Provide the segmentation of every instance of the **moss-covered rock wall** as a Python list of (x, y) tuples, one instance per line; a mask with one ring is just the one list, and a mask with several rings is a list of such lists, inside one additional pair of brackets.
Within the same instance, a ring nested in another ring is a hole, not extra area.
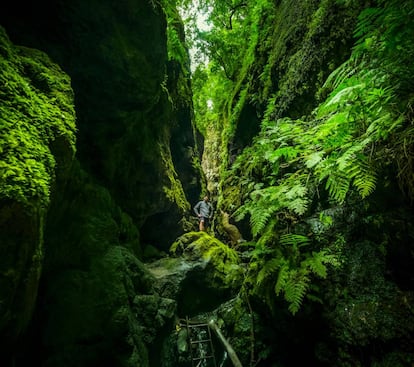
[[(5, 118), (9, 148), (4, 152), (8, 160), (2, 161), (1, 231), (7, 241), (1, 250), (6, 256), (1, 259), (2, 308), (5, 312), (0, 325), (6, 338), (12, 334), (11, 348), (2, 348), (6, 365), (31, 363), (48, 366), (92, 366), (96, 365), (147, 366), (152, 362), (147, 349), (161, 327), (174, 316), (171, 312), (164, 311), (165, 322), (144, 326), (142, 319), (155, 319), (159, 304), (170, 304), (159, 300), (151, 287), (151, 277), (142, 264), (148, 248), (166, 251), (177, 236), (193, 225), (188, 221), (190, 205), (199, 196), (201, 175), (194, 167), (197, 151), (191, 117), (191, 89), (187, 78), (188, 59), (172, 60), (169, 55), (167, 35), (167, 12), (177, 14), (174, 3), (158, 3), (137, 0), (116, 2), (44, 1), (34, 4), (28, 1), (10, 6), (9, 11), (0, 13), (0, 21), (13, 43), (41, 50), (35, 51), (11, 45), (3, 32), (1, 51), (2, 81), (11, 88), (1, 90), (2, 103), (10, 100), (10, 107), (1, 105), (2, 129)], [(151, 295), (144, 300), (135, 300), (139, 295)], [(75, 159), (75, 112), (77, 123)], [(20, 152), (22, 146), (30, 152)], [(143, 306), (148, 301), (154, 304)], [(45, 55), (53, 59), (54, 65)]]
[(0, 27), (0, 78), (1, 82), (0, 99), (0, 235), (1, 239), (0, 254), (0, 326), (2, 344), (13, 343), (25, 330), (31, 318), (36, 302), (38, 285), (42, 270), (42, 262), (45, 250), (44, 243), (44, 226), (53, 193), (57, 188), (56, 182), (67, 177), (75, 151), (75, 115), (73, 105), (73, 93), (68, 75), (44, 53), (37, 50), (16, 46), (11, 43), (4, 29)]
[(230, 141), (227, 142), (229, 150), (234, 153), (249, 145), (260, 129), (260, 122), (263, 117), (270, 98), (274, 100), (275, 109), (272, 118), (289, 117), (298, 118), (311, 112), (320, 100), (319, 90), (329, 74), (349, 57), (353, 41), (353, 32), (360, 10), (367, 6), (362, 2), (343, 2), (326, 0), (322, 1), (305, 0), (299, 5), (294, 0), (283, 0), (275, 2), (264, 2), (256, 11), (260, 12), (259, 20), (251, 32), (258, 35), (253, 37), (233, 90), (227, 102), (228, 108), (226, 112)]
[[(167, 37), (167, 17), (164, 11), (175, 6), (166, 2), (162, 7), (146, 1), (120, 2), (62, 2), (58, 5), (53, 2), (43, 1), (34, 7), (30, 5), (23, 9), (12, 9), (8, 14), (1, 17), (12, 38), (18, 42), (42, 49), (54, 58), (70, 76), (75, 93), (75, 102), (78, 119), (78, 157), (85, 169), (109, 190), (123, 208), (140, 226), (151, 216), (157, 216), (157, 220), (149, 226), (147, 233), (156, 232), (151, 226), (162, 222), (174, 236), (178, 234), (177, 224), (188, 208), (187, 200), (194, 201), (198, 195), (199, 187), (198, 174), (190, 164), (195, 151), (194, 132), (191, 123), (191, 91), (182, 75), (188, 67), (188, 60), (182, 60), (183, 65), (174, 68), (168, 60)], [(162, 238), (147, 236), (146, 242), (159, 242)], [(160, 247), (168, 248), (167, 240)], [(152, 243), (155, 247), (161, 244)]]

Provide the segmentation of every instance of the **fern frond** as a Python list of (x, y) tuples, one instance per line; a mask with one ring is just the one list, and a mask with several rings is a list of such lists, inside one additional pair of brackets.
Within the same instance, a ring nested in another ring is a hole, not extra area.
[(357, 164), (353, 173), (354, 177), (353, 184), (357, 189), (362, 198), (364, 198), (371, 194), (375, 189), (376, 185), (377, 177), (376, 173), (372, 167), (368, 162), (367, 158), (362, 155)]
[(326, 188), (333, 199), (340, 203), (343, 203), (349, 190), (351, 178), (343, 172), (337, 170), (332, 172), (328, 177), (326, 183)]
[[(299, 121), (294, 121), (288, 118), (283, 118), (278, 120), (275, 125), (266, 125), (262, 131), (261, 136), (257, 141), (257, 143), (262, 144), (269, 142), (273, 144), (273, 147), (279, 147), (282, 151), (283, 155), (296, 155), (295, 152), (296, 147), (291, 143), (297, 141), (301, 136), (304, 132), (303, 127)], [(284, 148), (288, 148), (284, 151), (283, 150)]]
[(308, 191), (306, 187), (300, 183), (294, 185), (287, 190), (285, 194), (286, 204), (284, 205), (298, 215), (302, 215), (306, 212), (308, 205), (309, 200), (307, 196)]
[(284, 146), (286, 147), (281, 147), (273, 151), (268, 153), (265, 157), (269, 162), (274, 163), (280, 159), (280, 158), (284, 158), (288, 161), (292, 160), (292, 159), (296, 158), (300, 151), (300, 149), (296, 147), (292, 146)]
[[(269, 244), (273, 244), (277, 241), (277, 237), (274, 228), (277, 224), (278, 220), (277, 216), (272, 216), (269, 220), (267, 224), (263, 230), (260, 234), (260, 236), (257, 241), (257, 246), (263, 247), (267, 247)], [(274, 251), (273, 248), (272, 251)]]
[(233, 214), (233, 216), (236, 222), (243, 220), (248, 212), (246, 205), (243, 205), (237, 209)]
[(318, 276), (322, 278), (326, 278), (327, 274), (327, 269), (323, 262), (324, 262), (324, 254), (321, 252), (312, 252), (312, 256), (303, 261), (301, 264), (302, 267), (309, 268), (311, 272)]
[(289, 265), (285, 262), (280, 268), (275, 286), (275, 291), (276, 295), (279, 295), (282, 290), (284, 289), (286, 284), (289, 277)]
[(367, 145), (371, 142), (371, 138), (367, 138), (360, 141), (354, 142), (349, 146), (339, 158), (337, 158), (338, 169), (342, 171), (346, 171), (355, 163), (357, 155), (357, 153), (362, 152)]
[(264, 280), (275, 274), (278, 269), (281, 265), (281, 259), (279, 258), (273, 258), (270, 260), (265, 262), (262, 268), (259, 272), (257, 276), (257, 280), (256, 280), (258, 285), (261, 285)]
[(295, 213), (299, 215), (303, 215), (306, 211), (308, 207), (309, 202), (307, 198), (296, 198), (296, 199), (289, 202), (287, 206), (287, 208), (291, 210)]
[(349, 86), (343, 89), (336, 93), (327, 101), (326, 106), (327, 107), (333, 107), (339, 104), (343, 104), (352, 100), (353, 100), (360, 90), (363, 90), (365, 87), (365, 83), (360, 83), (358, 84)]
[(362, 198), (365, 198), (373, 192), (376, 186), (377, 177), (375, 169), (369, 162), (367, 157), (361, 151), (372, 141), (369, 137), (357, 143), (348, 148), (343, 155), (337, 159), (338, 166), (338, 170), (343, 172), (349, 178), (353, 179), (352, 183), (357, 189)]
[(321, 250), (323, 251), (320, 251), (322, 257), (321, 260), (323, 263), (324, 264), (328, 264), (332, 266), (333, 267), (338, 267), (341, 265), (341, 261), (339, 260), (338, 255), (332, 254), (328, 254), (325, 250)]
[(310, 300), (311, 301), (321, 304), (323, 304), (323, 300), (319, 297), (314, 294), (312, 294), (308, 293), (307, 295), (306, 293), (306, 298)]
[(279, 241), (280, 245), (285, 246), (291, 246), (293, 245), (299, 247), (305, 246), (310, 244), (310, 240), (308, 237), (301, 235), (289, 233), (290, 234), (285, 234), (281, 236)]
[(284, 298), (290, 303), (288, 307), (289, 311), (294, 315), (300, 309), (302, 302), (305, 296), (307, 290), (309, 286), (310, 280), (306, 272), (294, 270), (291, 270), (284, 289)]
[(289, 188), (285, 195), (288, 200), (291, 200), (298, 197), (303, 197), (307, 194), (307, 190), (306, 186), (305, 186), (300, 183), (298, 183)]
[(269, 219), (274, 213), (276, 208), (275, 208), (271, 206), (267, 208), (265, 208), (261, 206), (251, 207), (250, 212), (251, 216), (250, 219), (251, 228), (253, 236), (257, 236), (265, 227)]
[(305, 158), (305, 164), (307, 168), (312, 168), (318, 164), (322, 159), (324, 154), (324, 152), (315, 152), (313, 153), (312, 153), (306, 157)]
[(333, 147), (340, 147), (346, 142), (352, 141), (352, 135), (349, 126), (348, 122), (349, 118), (349, 111), (336, 111), (336, 107), (334, 113), (329, 111), (325, 111), (321, 107), (319, 112), (322, 118), (327, 112), (328, 115), (323, 123), (318, 126), (314, 134), (315, 140), (321, 142), (324, 146)]
[(335, 255), (327, 253), (325, 250), (318, 251), (320, 252), (313, 251), (311, 255), (307, 257), (307, 259), (301, 262), (301, 268), (305, 268), (310, 270), (314, 274), (324, 279), (327, 277), (327, 268), (326, 264), (333, 265), (331, 266), (336, 267), (340, 265), (339, 259)]
[(384, 13), (383, 9), (377, 8), (368, 8), (364, 10), (363, 10), (359, 16), (358, 19), (359, 20), (355, 30), (354, 35), (357, 38), (361, 38), (360, 41), (361, 43), (362, 36), (366, 35), (368, 32), (372, 31), (376, 19), (377, 19)]
[(332, 72), (328, 77), (324, 83), (323, 88), (330, 88), (335, 89), (346, 80), (352, 76), (357, 73), (358, 69), (353, 59), (349, 59)]

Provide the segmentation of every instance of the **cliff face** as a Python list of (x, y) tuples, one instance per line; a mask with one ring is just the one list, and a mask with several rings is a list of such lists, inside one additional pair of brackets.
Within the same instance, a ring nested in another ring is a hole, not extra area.
[[(185, 65), (177, 72), (168, 60), (167, 47), (166, 16), (163, 8), (145, 1), (119, 2), (115, 5), (109, 2), (43, 2), (35, 6), (29, 5), (2, 15), (2, 21), (13, 40), (18, 43), (38, 48), (46, 52), (70, 75), (75, 94), (78, 134), (78, 158), (84, 168), (104, 186), (108, 188), (121, 206), (140, 225), (151, 215), (167, 212), (178, 222), (187, 208), (185, 193), (190, 196), (188, 200), (193, 201), (198, 194), (198, 181), (187, 178), (198, 176), (190, 164), (195, 143), (191, 122), (191, 93), (189, 87), (181, 87), (178, 93), (173, 93), (178, 82), (184, 85), (189, 82), (180, 81)], [(157, 220), (169, 224), (165, 214)], [(183, 189), (179, 182), (181, 176), (186, 185)], [(175, 161), (180, 167), (174, 172)], [(171, 224), (169, 230), (178, 232)]]
[[(1, 237), (7, 239), (1, 250), (2, 306), (1, 333), (13, 343), (19, 335), (18, 352), (4, 348), (5, 360), (25, 363), (25, 358), (49, 366), (134, 365), (147, 366), (151, 359), (146, 350), (149, 341), (142, 332), (138, 315), (141, 311), (130, 302), (138, 294), (153, 294), (150, 275), (141, 264), (147, 246), (165, 251), (175, 238), (191, 225), (188, 219), (189, 201), (194, 202), (200, 193), (199, 174), (193, 167), (192, 161), (197, 155), (191, 117), (191, 93), (188, 80), (184, 78), (187, 65), (170, 60), (167, 48), (167, 2), (164, 7), (148, 1), (40, 2), (34, 5), (29, 1), (15, 5), (0, 15), (0, 21), (13, 43), (41, 50), (37, 52), (14, 47), (2, 33), (2, 67), (8, 64), (21, 79), (16, 81), (14, 89), (1, 94), (2, 102), (8, 98), (17, 105), (1, 111), (9, 132), (28, 128), (30, 144), (18, 138), (6, 153), (13, 165), (19, 146), (31, 147), (38, 141), (42, 146), (26, 158), (26, 169), (31, 173), (27, 159), (42, 162), (44, 166), (33, 166), (34, 178), (20, 199), (16, 172), (6, 177), (8, 167), (2, 167), (2, 182)], [(24, 335), (36, 302), (37, 306), (30, 328)], [(77, 123), (77, 153), (75, 159), (75, 112)], [(52, 76), (64, 80), (60, 85), (47, 75), (49, 69)], [(23, 116), (13, 117), (13, 107), (21, 111)], [(46, 54), (65, 71), (61, 72), (42, 52)], [(44, 97), (45, 106), (39, 106), (37, 99)], [(34, 131), (29, 121), (39, 121)], [(22, 101), (22, 90), (30, 94)], [(60, 106), (61, 96), (67, 96), (64, 104)], [(16, 184), (16, 193), (7, 185)], [(23, 106), (33, 107), (28, 113)]]
[(365, 7), (364, 2), (356, 3), (350, 2), (346, 5), (335, 1), (303, 1), (299, 6), (292, 0), (285, 0), (274, 2), (262, 2), (268, 5), (257, 8), (262, 13), (254, 31), (258, 35), (252, 38), (252, 49), (244, 55), (247, 60), (239, 73), (235, 87), (226, 103), (229, 107), (228, 117), (233, 131), (229, 147), (234, 154), (252, 143), (253, 137), (257, 135), (260, 129), (260, 123), (263, 118), (270, 99), (274, 99), (274, 110), (271, 117), (276, 119), (283, 117), (299, 118), (310, 113), (322, 99), (318, 92), (330, 73), (349, 57), (353, 41), (353, 32), (359, 12)]
[(0, 326), (2, 338), (6, 344), (15, 340), (26, 328), (34, 309), (44, 253), (44, 228), (52, 191), (56, 190), (56, 182), (66, 178), (75, 152), (75, 115), (73, 107), (73, 93), (68, 76), (41, 51), (14, 46), (8, 38), (3, 28), (0, 28), (1, 98), (0, 113), (1, 136), (0, 153), (0, 234), (1, 240), (0, 259)]

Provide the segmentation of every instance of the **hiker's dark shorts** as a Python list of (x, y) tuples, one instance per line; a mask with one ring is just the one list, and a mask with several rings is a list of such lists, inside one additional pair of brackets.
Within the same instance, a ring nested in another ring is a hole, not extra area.
[(205, 217), (201, 216), (203, 217), (199, 217), (199, 221), (202, 222), (204, 222), (204, 226), (207, 227), (209, 226), (209, 218)]

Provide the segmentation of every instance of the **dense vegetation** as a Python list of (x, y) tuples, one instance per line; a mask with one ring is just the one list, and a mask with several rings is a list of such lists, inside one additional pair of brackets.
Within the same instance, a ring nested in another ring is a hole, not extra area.
[[(26, 0), (0, 13), (0, 238), (0, 316), (1, 364), (7, 366), (101, 366), (184, 367), (190, 364), (185, 336), (176, 321), (185, 317), (200, 319), (214, 318), (246, 367), (272, 366), (411, 367), (414, 362), (414, 278), (413, 149), (414, 9), (413, 0), (208, 0), (60, 1), (46, 0), (36, 4)], [(191, 204), (208, 191), (216, 209), (210, 234), (199, 232)], [(216, 351), (223, 367), (230, 364), (220, 344)], [(199, 15), (206, 15), (207, 26), (198, 29)]]
[[(276, 108), (275, 97), (269, 99), (268, 106), (261, 124), (261, 132), (250, 147), (241, 154), (231, 168), (237, 185), (242, 187), (242, 207), (238, 209), (238, 218), (249, 213), (253, 236), (263, 245), (270, 242), (268, 238), (283, 221), (296, 221), (313, 207), (319, 205), (322, 224), (332, 226), (332, 218), (321, 211), (325, 206), (321, 199), (327, 191), (325, 202), (343, 204), (357, 192), (361, 200), (372, 194), (378, 184), (388, 186), (394, 177), (379, 177), (383, 171), (398, 169), (392, 173), (397, 177), (409, 200), (413, 200), (410, 160), (407, 150), (412, 149), (413, 133), (411, 109), (412, 105), (412, 91), (408, 87), (413, 79), (414, 71), (408, 60), (413, 56), (413, 42), (408, 37), (414, 29), (410, 28), (410, 15), (404, 7), (395, 4), (382, 9), (368, 9), (362, 12), (356, 33), (358, 41), (349, 60), (333, 72), (324, 85), (330, 92), (328, 98), (316, 108), (313, 114), (299, 121), (288, 118), (275, 120)], [(292, 310), (297, 310), (301, 298), (309, 280), (308, 276), (311, 270), (320, 276), (326, 271), (322, 265), (324, 261), (333, 261), (318, 252), (319, 259), (313, 265), (303, 262), (291, 275), (281, 263), (278, 277), (277, 292), (294, 279), (295, 287), (286, 288), (288, 299), (292, 300)], [(237, 181), (242, 175), (244, 181), (241, 186)], [(297, 240), (292, 238), (292, 243), (296, 244)], [(307, 242), (303, 237), (300, 242)]]
[[(206, 144), (220, 146), (205, 158), (217, 162), (218, 182), (211, 185), (218, 207), (230, 213), (251, 240), (239, 248), (252, 253), (245, 285), (253, 298), (261, 299), (273, 313), (279, 306), (278, 296), (283, 296), (291, 313), (297, 314), (304, 305), (322, 303), (339, 341), (338, 364), (348, 365), (353, 345), (369, 354), (374, 341), (408, 343), (401, 335), (413, 329), (413, 318), (403, 298), (412, 299), (411, 274), (395, 268), (406, 268), (407, 264), (391, 263), (395, 252), (412, 253), (413, 235), (411, 210), (414, 197), (413, 177), (413, 119), (414, 41), (413, 2), (380, 0), (363, 3), (351, 1), (306, 1), (294, 10), (292, 1), (201, 2), (200, 8), (209, 13), (210, 30), (198, 32), (190, 29), (200, 54), (208, 53), (208, 64), (201, 57), (192, 77), (196, 122), (206, 139)], [(401, 347), (400, 354), (385, 354), (387, 348), (368, 358), (376, 365), (408, 365), (414, 358), (412, 350)], [(358, 317), (367, 317), (365, 326), (355, 321)], [(333, 310), (339, 302), (347, 311)], [(218, 222), (218, 234), (225, 235)]]

